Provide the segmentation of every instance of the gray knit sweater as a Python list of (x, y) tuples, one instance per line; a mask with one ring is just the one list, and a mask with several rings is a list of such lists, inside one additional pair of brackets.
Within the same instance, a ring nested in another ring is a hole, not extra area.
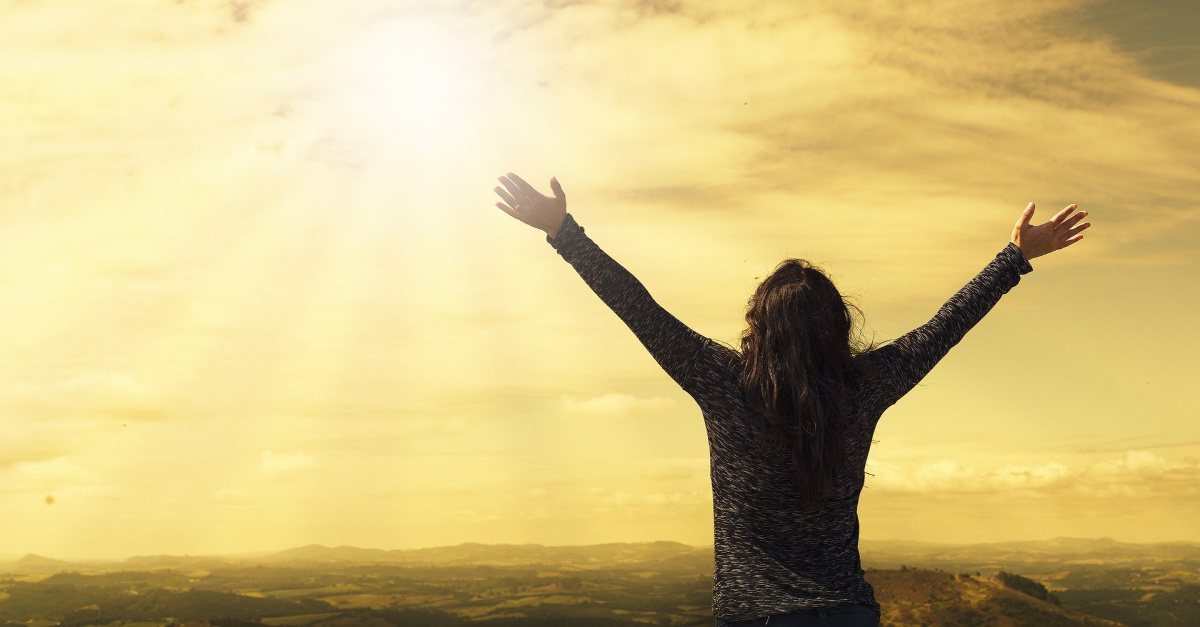
[(914, 387), (1032, 267), (1016, 245), (1009, 242), (980, 272), (946, 302), (928, 322), (888, 344), (856, 358), (868, 360), (872, 375), (858, 378), (846, 403), (851, 425), (846, 435), (847, 462), (824, 511), (800, 508), (800, 496), (790, 480), (791, 465), (783, 454), (768, 453), (756, 442), (764, 420), (747, 402), (738, 384), (742, 362), (739, 352), (695, 332), (660, 306), (634, 276), (600, 249), (568, 212), (555, 238), (545, 238), (638, 338), (665, 372), (695, 400), (702, 412), (707, 431), (714, 510), (714, 547), (713, 616), (728, 621), (741, 621), (802, 609), (861, 603), (880, 611), (871, 585), (865, 580), (858, 549), (859, 529), (857, 507), (873, 432), (881, 414)]

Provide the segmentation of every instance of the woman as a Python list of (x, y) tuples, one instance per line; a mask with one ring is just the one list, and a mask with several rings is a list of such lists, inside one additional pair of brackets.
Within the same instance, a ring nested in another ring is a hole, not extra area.
[(586, 236), (583, 229), (566, 210), (566, 196), (556, 178), (549, 181), (554, 197), (544, 196), (512, 172), (494, 189), (503, 200), (496, 205), (509, 215), (546, 233), (546, 240), (636, 335), (660, 366), (701, 407), (709, 441), (714, 509), (714, 552), (713, 613), (717, 627), (753, 625), (815, 625), (878, 626), (881, 611), (859, 561), (857, 506), (872, 435), (882, 413), (915, 386), (1031, 267), (1029, 260), (1076, 243), (1090, 223), (1074, 226), (1087, 213), (1070, 204), (1043, 225), (1030, 225), (1035, 203), (1028, 203), (1012, 232), (1011, 240), (988, 265), (944, 304), (930, 321), (883, 347), (853, 345), (849, 305), (823, 272), (803, 260), (786, 259), (759, 285), (749, 302), (740, 352), (696, 333), (657, 304), (641, 283)]

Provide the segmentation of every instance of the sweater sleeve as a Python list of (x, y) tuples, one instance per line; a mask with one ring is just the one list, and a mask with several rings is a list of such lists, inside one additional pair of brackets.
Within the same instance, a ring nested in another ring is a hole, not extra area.
[(588, 237), (569, 212), (553, 239), (548, 234), (545, 239), (577, 272), (585, 282), (634, 334), (664, 371), (683, 389), (693, 396), (692, 377), (700, 353), (711, 341), (681, 322), (656, 302), (644, 286), (632, 274), (603, 251)]
[(1022, 275), (1032, 272), (1033, 268), (1018, 247), (1010, 242), (978, 274), (941, 306), (931, 320), (874, 352), (884, 366), (891, 392), (889, 401), (894, 403), (919, 383), (938, 362), (990, 311), (1000, 298), (1019, 282)]

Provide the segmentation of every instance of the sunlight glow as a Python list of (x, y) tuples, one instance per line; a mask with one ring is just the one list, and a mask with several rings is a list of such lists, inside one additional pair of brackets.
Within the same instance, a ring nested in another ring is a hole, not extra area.
[(452, 157), (469, 137), (470, 118), (473, 113), (472, 107), (480, 100), (476, 92), (482, 77), (477, 65), (478, 51), (459, 38), (429, 23), (409, 22), (367, 33), (361, 43), (353, 46), (342, 65), (349, 83), (346, 87), (347, 113), (363, 127), (359, 129), (384, 144), (386, 152), (398, 151), (410, 158), (444, 160)]
[[(1023, 204), (1036, 199), (1038, 223), (1071, 202), (1095, 212), (1099, 236), (1043, 260), (877, 428), (861, 505), (863, 539), (970, 542), (1086, 535), (1141, 541), (1196, 540), (1200, 510), (1200, 389), (1191, 384), (1200, 345), (1190, 329), (1200, 246), (1199, 89), (1148, 77), (1140, 56), (1116, 48), (1117, 15), (1158, 20), (1139, 35), (1150, 42), (1177, 29), (1160, 11), (1122, 10), (1100, 20), (1085, 0), (1005, 2), (1004, 11), (891, 10), (886, 3), (710, 3), (673, 7), (604, 2), (172, 2), (0, 2), (0, 48), (6, 52), (0, 116), (0, 571), (27, 552), (58, 559), (276, 551), (315, 543), (393, 549), (484, 543), (586, 544), (662, 540), (709, 545), (714, 533), (707, 427), (700, 410), (542, 233), (496, 207), (498, 176), (514, 171), (545, 194), (559, 178), (580, 226), (670, 313), (702, 335), (734, 346), (745, 321), (738, 305), (783, 257), (816, 259), (861, 306), (877, 342), (920, 326), (1003, 246)], [(1070, 10), (1096, 24), (1061, 37)]]

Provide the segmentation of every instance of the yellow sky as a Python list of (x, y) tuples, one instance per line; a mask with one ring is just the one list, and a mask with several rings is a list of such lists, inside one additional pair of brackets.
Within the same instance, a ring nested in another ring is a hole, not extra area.
[(570, 211), (599, 245), (636, 275), (664, 307), (704, 335), (734, 344), (752, 287), (784, 257), (812, 258), (858, 301), (878, 339), (893, 338), (922, 323), (1001, 249), (1026, 202), (1036, 201), (1035, 224), (1078, 202), (1093, 223), (1082, 243), (1043, 259), (913, 392), (882, 417), (860, 506), (863, 538), (971, 542), (1073, 535), (1137, 541), (1199, 540), (1200, 431), (1194, 322), (1200, 272), (1200, 67), (1194, 47), (1167, 45), (1189, 13), (1173, 2), (1140, 12), (1079, 0), (873, 2), (611, 1), (596, 2), (71, 1), (0, 2), (0, 465), (0, 558), (32, 552), (63, 558), (270, 550), (311, 543), (403, 548), (470, 542), (568, 544), (669, 539), (699, 545), (713, 542), (707, 444), (700, 411), (537, 232), (494, 207), (496, 177), (511, 170), (547, 192), (551, 175), (563, 183)]

